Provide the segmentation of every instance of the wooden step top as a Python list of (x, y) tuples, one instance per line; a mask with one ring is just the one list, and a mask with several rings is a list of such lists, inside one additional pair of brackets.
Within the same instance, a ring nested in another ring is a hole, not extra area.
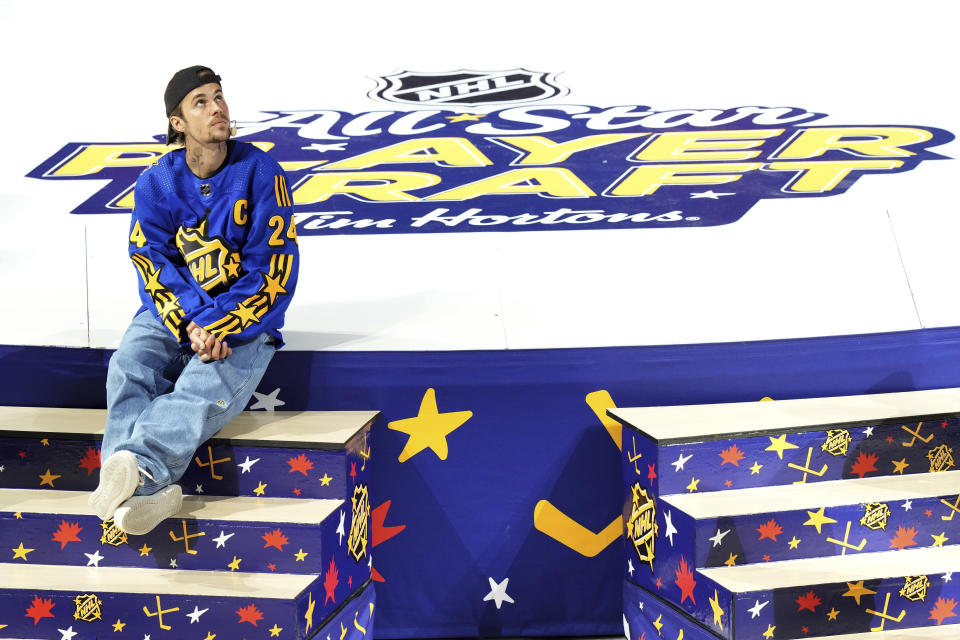
[(612, 408), (607, 411), (612, 418), (640, 432), (659, 444), (668, 444), (775, 433), (806, 431), (830, 428), (850, 428), (861, 425), (920, 420), (929, 417), (951, 417), (960, 415), (960, 387), (922, 391), (799, 399), (692, 405), (625, 408)]
[(78, 585), (83, 585), (84, 591), (144, 594), (271, 598), (280, 599), (294, 599), (317, 577), (309, 574), (284, 574), (164, 569), (153, 569), (138, 567), (87, 567), (56, 565), (0, 563), (0, 576), (4, 576), (5, 588), (32, 591), (47, 590), (75, 592)]
[(697, 570), (734, 593), (738, 593), (832, 583), (910, 576), (926, 575), (931, 576), (960, 571), (960, 544), (942, 547), (932, 547), (803, 559), (702, 569)]
[(717, 492), (662, 495), (663, 501), (698, 519), (806, 509), (878, 502), (901, 501), (914, 498), (954, 495), (960, 490), (960, 470), (945, 472), (857, 478), (780, 486), (769, 486)]
[(894, 629), (888, 629), (878, 632), (867, 632), (841, 635), (819, 636), (808, 636), (806, 640), (949, 640), (955, 640), (960, 637), (960, 624), (945, 624), (940, 626)]
[[(344, 501), (337, 499), (316, 499), (237, 497), (184, 495), (182, 508), (175, 518), (253, 522), (271, 522), (318, 525), (343, 505)], [(18, 489), (0, 489), (0, 511), (43, 514), (71, 515), (75, 516), (92, 515), (87, 500), (89, 493), (76, 491)]]
[[(215, 440), (228, 440), (235, 444), (271, 446), (285, 446), (308, 445), (320, 448), (329, 448), (343, 445), (358, 432), (379, 416), (379, 411), (278, 411), (274, 412), (244, 411), (215, 436)], [(67, 436), (102, 438), (106, 415), (106, 410), (61, 408), (13, 407), (1, 406), (0, 411), (0, 436), (31, 436), (41, 434), (45, 437)]]

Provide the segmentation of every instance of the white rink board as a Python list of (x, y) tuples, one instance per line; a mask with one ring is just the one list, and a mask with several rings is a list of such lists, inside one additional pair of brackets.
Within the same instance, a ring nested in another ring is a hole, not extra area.
[[(759, 2), (627, 3), (486, 2), (465, 12), (434, 0), (415, 3), (322, 4), (237, 2), (199, 27), (168, 29), (169, 6), (120, 3), (36, 5), (7, 3), (0, 8), (0, 51), (6, 98), (0, 104), (5, 130), (0, 168), (0, 281), (18, 313), (4, 313), (3, 343), (114, 348), (138, 304), (135, 273), (126, 256), (127, 215), (72, 215), (70, 211), (100, 188), (97, 180), (53, 181), (24, 177), (68, 142), (143, 142), (164, 131), (162, 92), (173, 70), (206, 63), (222, 75), (232, 117), (242, 121), (261, 119), (260, 111), (335, 109), (353, 112), (405, 109), (368, 97), (376, 78), (398, 70), (531, 69), (554, 72), (569, 93), (542, 103), (603, 106), (648, 104), (655, 110), (789, 105), (828, 115), (814, 125), (908, 125), (960, 132), (953, 79), (945, 74), (944, 62), (960, 55), (948, 4), (915, 2), (906, 17), (900, 2), (809, 2), (801, 10)], [(576, 347), (714, 342), (868, 333), (960, 325), (954, 246), (960, 234), (955, 186), (960, 178), (957, 160), (930, 160), (905, 173), (861, 176), (847, 192), (829, 197), (767, 199), (730, 225), (692, 228), (320, 236), (301, 235), (301, 282), (286, 321), (288, 348), (300, 350), (426, 350)], [(947, 157), (960, 157), (960, 145), (955, 141), (930, 149)]]

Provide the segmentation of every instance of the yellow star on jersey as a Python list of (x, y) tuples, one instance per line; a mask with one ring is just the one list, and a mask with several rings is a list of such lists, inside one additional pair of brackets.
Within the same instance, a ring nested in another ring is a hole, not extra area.
[(305, 557), (309, 554), (307, 552), (303, 552), (302, 548), (300, 548), (298, 553), (294, 554), (296, 558), (296, 561), (300, 562), (304, 561)]
[(234, 278), (238, 277), (239, 273), (240, 262), (238, 260), (236, 254), (231, 254), (228, 259), (224, 263), (224, 270), (229, 276)]
[(126, 623), (121, 622), (119, 618), (113, 626), (114, 633), (115, 632), (122, 632), (124, 627), (126, 626)]
[(788, 449), (798, 449), (799, 447), (786, 441), (787, 435), (786, 433), (776, 438), (768, 436), (771, 442), (770, 446), (765, 449), (765, 451), (775, 451), (781, 460), (783, 459), (783, 452)]
[(738, 554), (734, 554), (730, 553), (730, 557), (723, 563), (728, 566), (733, 566), (736, 564), (736, 560), (738, 556)]
[(251, 323), (259, 323), (259, 318), (256, 309), (251, 306), (247, 306), (242, 302), (237, 305), (235, 310), (230, 312), (230, 314), (241, 322), (241, 329), (246, 329)]
[(445, 116), (451, 123), (454, 123), (464, 121), (479, 121), (483, 117), (485, 117), (485, 114), (474, 114), (465, 113), (452, 116)]
[(472, 411), (447, 412), (443, 413), (438, 412), (434, 388), (428, 388), (422, 399), (417, 417), (398, 420), (388, 423), (387, 428), (410, 435), (398, 459), (401, 464), (428, 447), (442, 460), (447, 460), (448, 448), (446, 437), (472, 417)]
[(24, 548), (22, 541), (21, 541), (18, 547), (11, 550), (14, 552), (13, 559), (22, 559), (25, 561), (28, 561), (27, 554), (35, 550), (31, 548)]
[(662, 618), (662, 614), (660, 614), (656, 620), (654, 620), (652, 624), (654, 625), (657, 630), (658, 634), (658, 635), (662, 635), (661, 632), (662, 626), (663, 628), (663, 623), (661, 622)]
[(700, 480), (692, 476), (691, 482), (685, 487), (690, 493), (694, 492), (698, 490), (698, 484)]
[(808, 510), (807, 512), (810, 517), (811, 518), (804, 523), (804, 526), (814, 526), (816, 529), (818, 534), (822, 534), (822, 525), (830, 523), (835, 523), (838, 521), (824, 515), (825, 507), (821, 507), (820, 511), (814, 512)]
[(158, 281), (163, 266), (162, 266), (152, 272), (148, 272), (148, 279), (144, 286), (144, 290), (148, 293), (152, 295), (159, 291), (163, 291), (166, 287)]
[(332, 480), (332, 476), (331, 478), (325, 471), (324, 476), (320, 478), (321, 486), (329, 486)]
[(53, 488), (54, 486), (53, 481), (63, 476), (51, 474), (51, 470), (48, 468), (45, 473), (39, 477), (41, 480), (40, 486), (47, 484)]
[(892, 463), (894, 466), (893, 473), (898, 473), (902, 475), (905, 469), (910, 465), (906, 461), (905, 457), (898, 461), (893, 461)]
[(773, 638), (775, 629), (776, 627), (773, 625), (768, 624), (768, 627), (766, 631), (762, 634), (764, 638), (768, 639)]
[(831, 621), (837, 620), (836, 619), (839, 613), (835, 608), (831, 608), (831, 610), (827, 614), (828, 619)]
[(750, 467), (749, 468), (751, 472), (751, 475), (758, 475), (763, 466), (763, 465), (758, 464), (755, 460), (755, 464)]
[(279, 637), (279, 635), (282, 630), (277, 624), (273, 624), (275, 625), (270, 629), (269, 630), (272, 638), (273, 637)]
[(713, 597), (708, 599), (714, 616), (713, 623), (721, 629), (723, 628), (722, 623), (722, 617), (724, 613), (723, 609), (720, 607), (717, 589), (716, 589)]
[(227, 565), (231, 570), (232, 571), (238, 570), (239, 566), (242, 561), (243, 560), (237, 557), (235, 555), (232, 562)]
[(859, 607), (861, 596), (874, 594), (877, 593), (864, 587), (864, 581), (862, 580), (856, 583), (847, 583), (848, 591), (841, 596), (856, 598), (854, 599)]
[(146, 556), (150, 555), (149, 554), (152, 550), (152, 548), (147, 546), (145, 543), (139, 550), (140, 554), (141, 557)]
[(312, 597), (312, 591), (308, 595), (308, 606), (306, 611), (305, 616), (306, 625), (305, 632), (309, 632), (313, 624), (313, 620), (314, 610), (316, 603)]
[(265, 488), (269, 485), (265, 484), (267, 483), (259, 482), (258, 487), (253, 490), (253, 491), (256, 495), (261, 496), (264, 494)]
[(268, 296), (270, 304), (273, 304), (278, 295), (289, 293), (281, 284), (280, 281), (282, 276), (279, 273), (276, 277), (272, 277), (262, 272), (263, 282), (260, 291), (264, 294)]
[(934, 547), (942, 547), (948, 539), (945, 535), (945, 531), (938, 536), (930, 534), (934, 541), (932, 545)]

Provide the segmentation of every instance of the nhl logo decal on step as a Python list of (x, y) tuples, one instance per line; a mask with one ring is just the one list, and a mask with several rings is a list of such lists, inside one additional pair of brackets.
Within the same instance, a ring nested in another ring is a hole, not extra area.
[(108, 544), (112, 546), (118, 547), (128, 542), (128, 538), (127, 534), (118, 528), (111, 519), (100, 524), (104, 532), (100, 539), (101, 544)]
[(656, 510), (654, 498), (647, 494), (646, 490), (642, 489), (639, 482), (632, 486), (632, 497), (631, 514), (627, 524), (627, 534), (632, 542), (640, 560), (649, 564), (653, 573), (653, 562), (655, 558), (655, 538), (658, 528), (656, 521)]
[(829, 430), (827, 433), (827, 439), (821, 447), (822, 451), (834, 456), (846, 456), (848, 452), (848, 447), (853, 438), (847, 430)]
[(931, 462), (930, 467), (930, 473), (945, 471), (951, 469), (954, 465), (954, 460), (952, 454), (952, 449), (945, 444), (943, 444), (928, 453), (927, 456)]
[(355, 488), (351, 498), (352, 510), (350, 532), (348, 538), (348, 550), (358, 563), (366, 554), (368, 538), (368, 523), (371, 511), (370, 507), (368, 487), (360, 483)]
[(74, 619), (86, 622), (92, 622), (95, 620), (102, 620), (102, 614), (101, 610), (102, 602), (95, 594), (83, 594), (77, 596), (74, 600), (76, 607), (74, 614)]
[(860, 524), (872, 530), (885, 530), (886, 525), (891, 512), (888, 506), (883, 503), (870, 503), (865, 506), (865, 515), (860, 519)]
[(899, 595), (913, 602), (920, 601), (924, 601), (927, 593), (927, 588), (931, 585), (927, 576), (919, 576), (915, 577), (906, 576), (904, 587), (900, 590)]

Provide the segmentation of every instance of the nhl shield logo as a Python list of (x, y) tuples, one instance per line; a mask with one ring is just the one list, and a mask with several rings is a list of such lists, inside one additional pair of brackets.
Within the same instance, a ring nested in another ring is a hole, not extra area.
[(418, 105), (433, 105), (478, 106), (493, 104), (516, 104), (544, 100), (567, 93), (566, 89), (561, 88), (556, 82), (554, 73), (530, 71), (523, 68), (503, 71), (484, 71), (464, 70), (435, 73), (404, 71), (378, 78), (378, 87), (369, 95), (390, 102)]

